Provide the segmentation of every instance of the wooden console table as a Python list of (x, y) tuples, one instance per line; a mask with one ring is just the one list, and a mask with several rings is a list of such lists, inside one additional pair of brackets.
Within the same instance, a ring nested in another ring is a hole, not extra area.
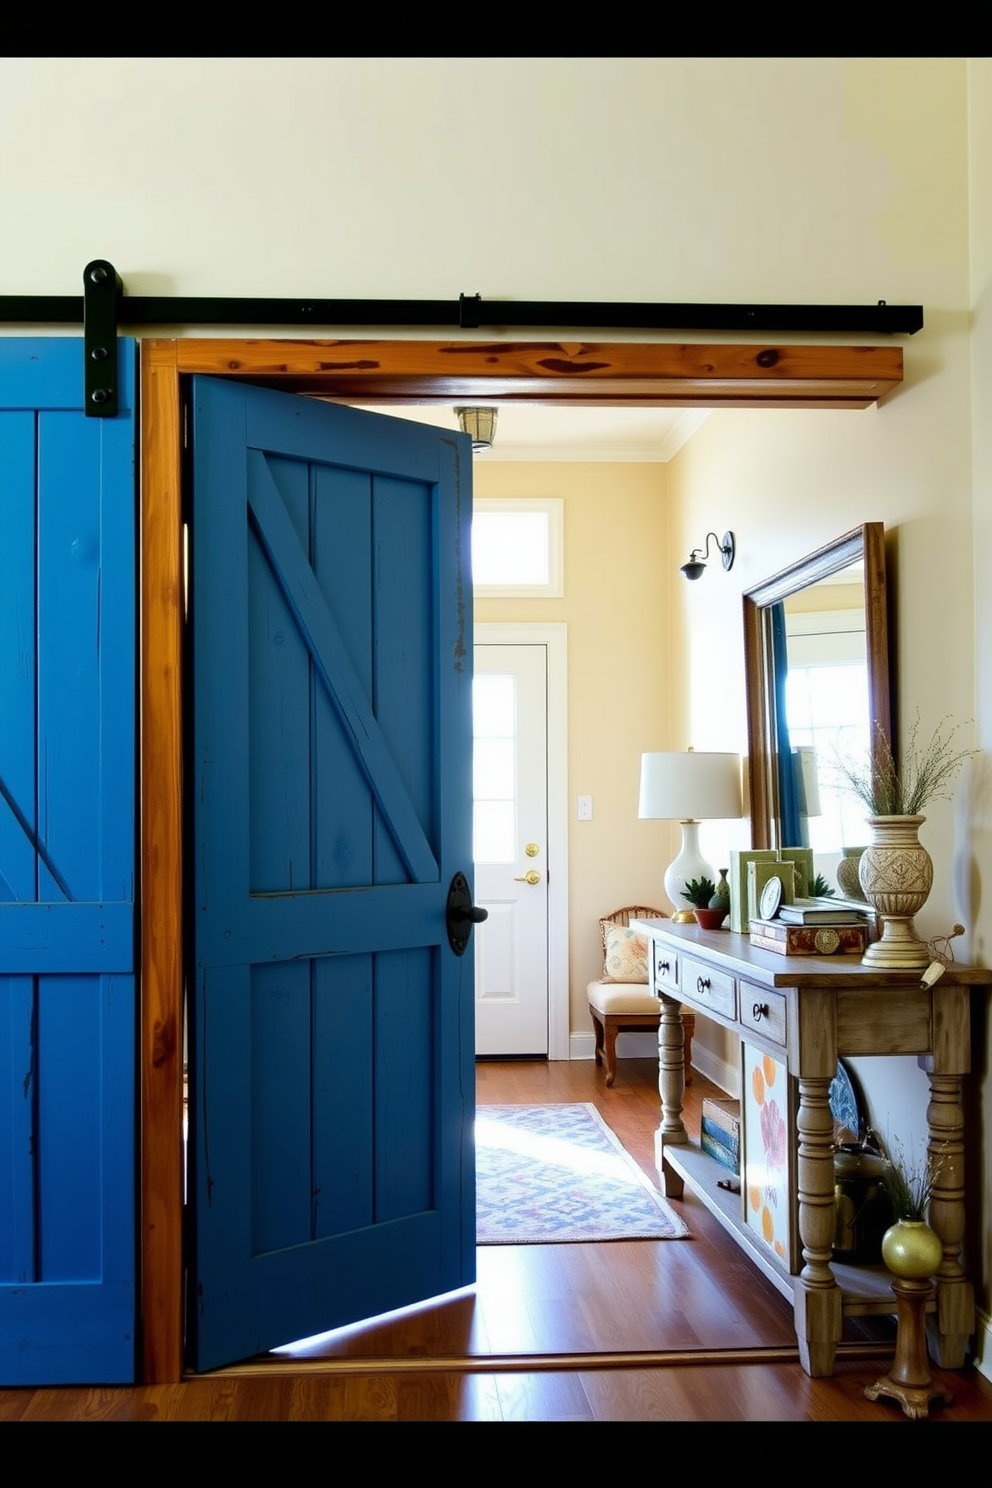
[[(649, 937), (652, 986), (661, 1003), (658, 1076), (663, 1116), (656, 1137), (656, 1158), (664, 1194), (680, 1198), (686, 1182), (782, 1294), (793, 1299), (796, 1331), (803, 1368), (812, 1377), (832, 1374), (844, 1315), (894, 1312), (891, 1278), (885, 1268), (832, 1263), (835, 1220), (832, 1117), (828, 1092), (840, 1055), (916, 1055), (929, 1080), (928, 1128), (930, 1150), (943, 1157), (929, 1218), (943, 1245), (943, 1260), (935, 1277), (936, 1305), (928, 1320), (931, 1356), (943, 1368), (961, 1368), (975, 1322), (973, 1289), (959, 1261), (965, 1221), (963, 1079), (970, 1071), (970, 988), (992, 982), (992, 971), (953, 964), (931, 988), (922, 986), (919, 972), (881, 972), (861, 965), (859, 956), (783, 956), (751, 946), (748, 936), (656, 919), (637, 919), (632, 927)], [(795, 1099), (790, 1205), (798, 1241), (788, 1266), (747, 1222), (744, 1173), (738, 1195), (716, 1186), (728, 1174), (690, 1139), (683, 1123), (683, 1038), (680, 1009), (682, 1003), (717, 1022), (786, 1066)]]

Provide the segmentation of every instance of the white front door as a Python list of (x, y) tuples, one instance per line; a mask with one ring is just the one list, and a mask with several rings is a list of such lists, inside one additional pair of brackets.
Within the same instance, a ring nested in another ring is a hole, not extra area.
[(538, 644), (483, 644), (475, 643), (474, 720), (474, 846), (475, 902), (488, 911), (488, 918), (476, 931), (476, 1055), (547, 1055), (549, 1051), (548, 647)]

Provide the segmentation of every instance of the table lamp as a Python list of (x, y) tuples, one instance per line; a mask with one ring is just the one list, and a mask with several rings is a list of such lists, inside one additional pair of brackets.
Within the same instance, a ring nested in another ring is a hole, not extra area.
[(675, 923), (692, 921), (691, 903), (682, 892), (686, 883), (705, 875), (715, 883), (717, 874), (701, 855), (697, 833), (701, 820), (740, 818), (742, 814), (740, 755), (731, 753), (698, 753), (690, 749), (684, 752), (651, 752), (642, 754), (638, 816), (643, 819), (679, 820), (682, 831), (681, 850), (664, 874), (665, 892), (676, 911), (673, 916)]

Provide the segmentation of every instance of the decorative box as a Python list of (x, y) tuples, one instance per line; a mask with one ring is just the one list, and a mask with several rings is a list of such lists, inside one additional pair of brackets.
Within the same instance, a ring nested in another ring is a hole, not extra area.
[(740, 1102), (732, 1097), (704, 1097), (702, 1105), (702, 1118), (712, 1126), (718, 1128), (738, 1144), (740, 1139)]
[(729, 1172), (739, 1176), (740, 1172), (740, 1148), (729, 1148), (719, 1141), (706, 1127), (705, 1122), (701, 1129), (700, 1145), (703, 1150)]
[(702, 1106), (700, 1141), (702, 1149), (729, 1171), (740, 1174), (740, 1142), (741, 1130), (739, 1101), (730, 1098), (705, 1097)]
[(785, 955), (863, 954), (868, 946), (868, 924), (863, 921), (854, 924), (814, 925), (788, 924), (780, 920), (751, 919), (749, 939), (752, 945)]

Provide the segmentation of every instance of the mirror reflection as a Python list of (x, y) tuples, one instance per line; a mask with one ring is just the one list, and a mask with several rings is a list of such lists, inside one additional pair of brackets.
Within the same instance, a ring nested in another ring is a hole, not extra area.
[(752, 812), (752, 838), (754, 847), (806, 846), (813, 850), (816, 869), (833, 885), (841, 858), (867, 843), (863, 806), (837, 786), (834, 762), (838, 754), (860, 758), (870, 749), (875, 720), (889, 733), (889, 699), (883, 532), (881, 524), (865, 524), (744, 595), (749, 724), (749, 772)]
[(798, 592), (768, 610), (776, 664), (776, 717), (781, 720), (778, 748), (781, 845), (811, 846), (825, 876), (830, 876), (845, 847), (865, 844), (864, 807), (837, 787), (832, 762), (838, 755), (861, 758), (870, 748), (870, 714), (862, 563)]

